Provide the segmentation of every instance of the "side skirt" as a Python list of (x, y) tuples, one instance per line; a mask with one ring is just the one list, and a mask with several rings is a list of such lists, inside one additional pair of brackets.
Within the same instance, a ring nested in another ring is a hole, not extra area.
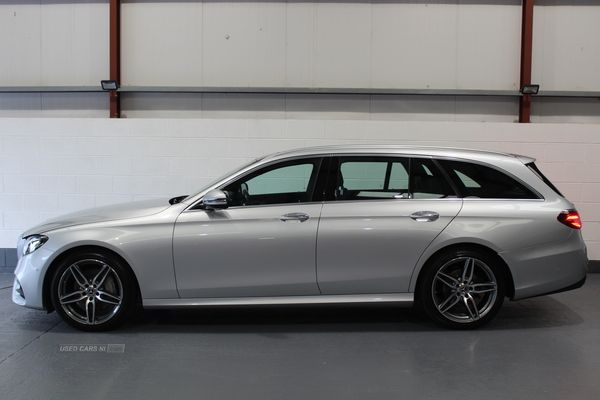
[(269, 297), (216, 298), (173, 299), (143, 299), (143, 308), (154, 309), (179, 308), (190, 308), (208, 306), (238, 306), (249, 305), (253, 306), (268, 305), (337, 304), (349, 304), (356, 303), (360, 304), (387, 303), (399, 303), (396, 305), (408, 307), (412, 306), (414, 299), (414, 293), (404, 293), (400, 294), (378, 294), (342, 295), (295, 296)]

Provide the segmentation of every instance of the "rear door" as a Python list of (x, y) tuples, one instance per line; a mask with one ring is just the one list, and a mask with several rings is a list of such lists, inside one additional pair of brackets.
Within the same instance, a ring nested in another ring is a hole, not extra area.
[(322, 209), (317, 242), (317, 274), (319, 287), (322, 294), (355, 294), (407, 292), (413, 270), (420, 256), (428, 246), (460, 211), (462, 203), (443, 174), (432, 159), (424, 158), (356, 156), (334, 157), (329, 180), (336, 183), (328, 188), (332, 192)]

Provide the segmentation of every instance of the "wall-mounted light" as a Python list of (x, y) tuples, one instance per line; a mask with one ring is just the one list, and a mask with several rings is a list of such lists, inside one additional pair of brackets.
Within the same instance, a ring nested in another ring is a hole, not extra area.
[(101, 80), (101, 85), (103, 90), (116, 90), (118, 89), (118, 85), (117, 81), (113, 80)]
[(537, 95), (539, 91), (540, 85), (536, 84), (526, 84), (522, 86), (520, 93), (522, 94)]

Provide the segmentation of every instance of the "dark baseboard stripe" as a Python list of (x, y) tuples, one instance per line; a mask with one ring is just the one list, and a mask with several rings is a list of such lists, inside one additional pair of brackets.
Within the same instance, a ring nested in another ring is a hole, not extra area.
[(596, 260), (590, 260), (588, 266), (588, 272), (591, 273), (600, 273), (600, 261)]
[(17, 263), (17, 252), (16, 248), (0, 248), (0, 268), (11, 267), (14, 269)]

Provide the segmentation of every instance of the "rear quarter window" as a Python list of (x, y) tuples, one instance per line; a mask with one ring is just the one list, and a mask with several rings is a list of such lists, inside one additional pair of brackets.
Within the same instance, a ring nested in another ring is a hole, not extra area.
[(526, 164), (528, 168), (534, 172), (542, 181), (556, 193), (563, 198), (564, 196), (552, 182), (541, 172), (535, 163), (528, 163), (530, 164)]
[(539, 199), (540, 197), (523, 183), (503, 172), (494, 168), (479, 164), (467, 162), (451, 160), (438, 160), (439, 163), (446, 172), (462, 197), (473, 197), (487, 199)]

